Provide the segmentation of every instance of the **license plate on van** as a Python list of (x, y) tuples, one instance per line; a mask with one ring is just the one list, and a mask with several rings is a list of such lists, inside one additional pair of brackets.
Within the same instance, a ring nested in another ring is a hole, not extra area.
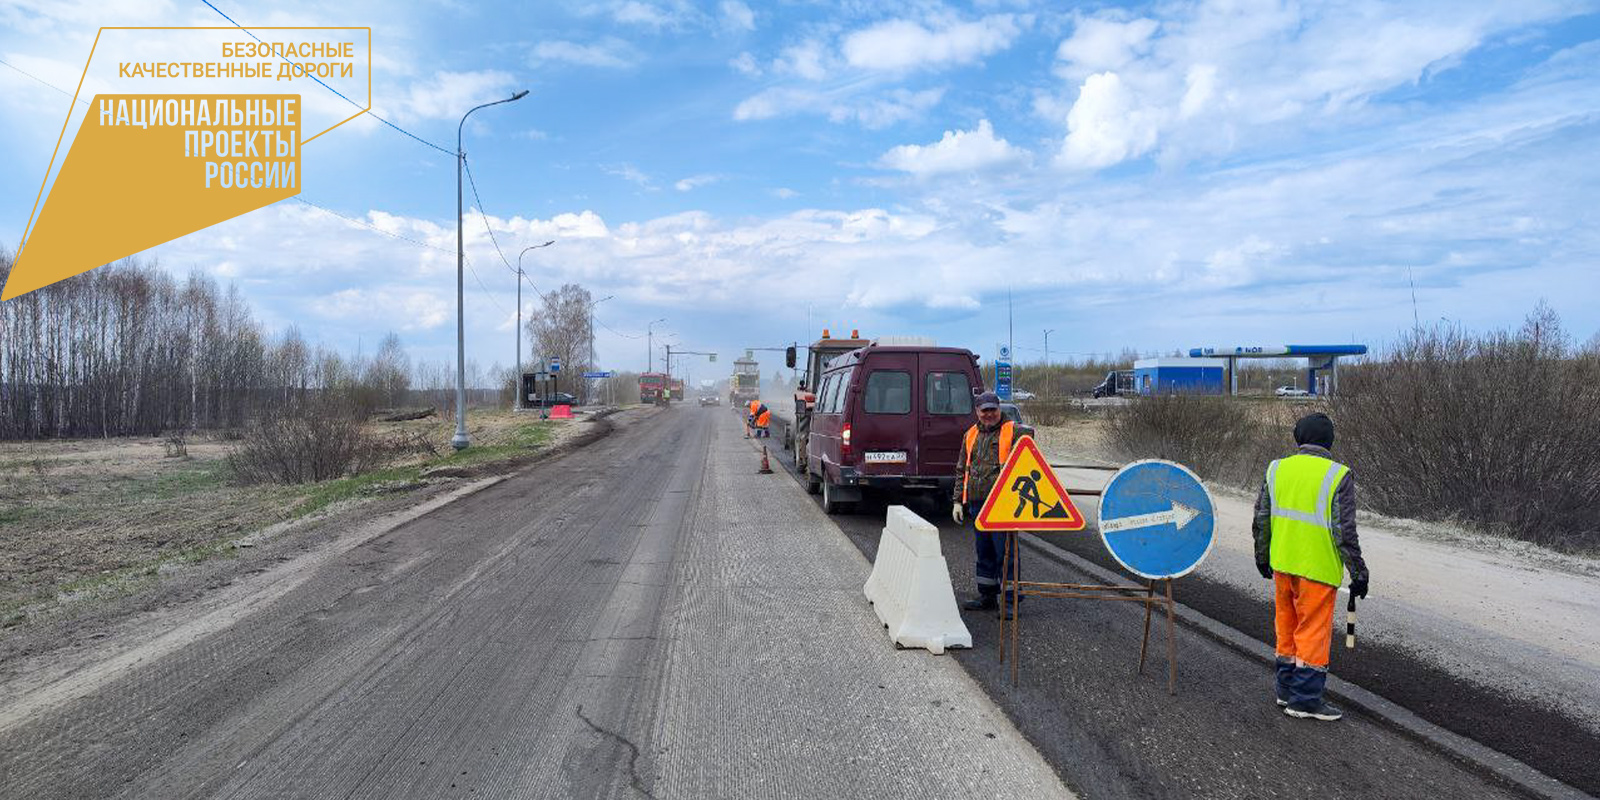
[(907, 455), (905, 451), (869, 451), (864, 454), (865, 463), (881, 464), (890, 463), (906, 463), (907, 459)]

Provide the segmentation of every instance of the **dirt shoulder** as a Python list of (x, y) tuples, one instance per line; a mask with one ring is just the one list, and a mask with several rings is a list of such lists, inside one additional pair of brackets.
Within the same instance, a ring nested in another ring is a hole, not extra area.
[(0, 643), (0, 669), (9, 672), (19, 657), (98, 636), (117, 619), (200, 597), (243, 576), (255, 575), (336, 541), (378, 519), (389, 518), (577, 448), (606, 434), (619, 419), (649, 412), (631, 411), (596, 421), (588, 415), (563, 422), (508, 412), (475, 412), (468, 417), (473, 447), (456, 454), (448, 446), (454, 420), (433, 419), (380, 425), (385, 432), (412, 434), (437, 446), (400, 458), (380, 470), (353, 477), (298, 486), (238, 486), (230, 480), (226, 460), (230, 442), (207, 440), (186, 442), (186, 457), (170, 457), (162, 439), (73, 440), (0, 444)]

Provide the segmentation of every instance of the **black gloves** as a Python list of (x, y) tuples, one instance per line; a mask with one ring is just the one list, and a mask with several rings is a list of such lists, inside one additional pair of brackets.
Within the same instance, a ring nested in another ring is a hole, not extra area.
[(1368, 578), (1364, 574), (1362, 577), (1352, 579), (1349, 588), (1350, 593), (1356, 598), (1365, 599), (1368, 593)]
[(1273, 571), (1268, 562), (1257, 562), (1256, 567), (1263, 578), (1268, 579), (1273, 579)]

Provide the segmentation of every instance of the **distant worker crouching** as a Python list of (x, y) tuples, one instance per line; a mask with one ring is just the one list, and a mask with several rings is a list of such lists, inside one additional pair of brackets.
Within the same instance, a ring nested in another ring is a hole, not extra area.
[(974, 523), (1002, 468), (1015, 440), (1014, 423), (1003, 420), (997, 395), (988, 391), (975, 398), (978, 422), (966, 432), (958, 458), (951, 519), (972, 530), (976, 553), (976, 579), (978, 597), (964, 603), (963, 608), (969, 610), (996, 610), (1001, 589), (1005, 533), (979, 531)]
[(1276, 701), (1291, 717), (1333, 721), (1342, 718), (1342, 711), (1324, 700), (1337, 589), (1348, 569), (1351, 593), (1358, 598), (1367, 597), (1368, 573), (1357, 538), (1354, 476), (1350, 468), (1331, 459), (1334, 431), (1333, 420), (1320, 412), (1300, 418), (1294, 429), (1297, 454), (1271, 462), (1255, 505), (1253, 526), (1256, 565), (1262, 576), (1275, 581)]
[(770, 431), (771, 411), (763, 404), (758, 404), (753, 419), (754, 435), (758, 438), (766, 438), (770, 436)]
[(747, 404), (746, 425), (745, 438), (751, 438), (754, 428), (758, 410), (762, 405), (759, 399), (753, 399)]

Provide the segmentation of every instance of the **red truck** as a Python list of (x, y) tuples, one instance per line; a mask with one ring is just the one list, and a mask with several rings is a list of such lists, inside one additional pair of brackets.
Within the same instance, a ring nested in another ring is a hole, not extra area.
[(663, 373), (648, 372), (640, 374), (639, 379), (640, 403), (657, 404), (664, 402), (664, 392), (667, 376)]

